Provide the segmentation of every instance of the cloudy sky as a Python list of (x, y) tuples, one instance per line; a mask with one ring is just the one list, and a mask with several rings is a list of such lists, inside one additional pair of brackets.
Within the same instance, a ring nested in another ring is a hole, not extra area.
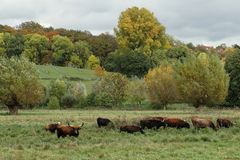
[(45, 26), (52, 26), (56, 28), (62, 27), (70, 29), (87, 30), (94, 34), (98, 34), (104, 32), (108, 32), (113, 34), (113, 29), (117, 24), (118, 18), (121, 12), (128, 8), (133, 6), (144, 7), (150, 10), (166, 28), (167, 33), (180, 40), (186, 42), (193, 42), (194, 44), (217, 45), (225, 42), (229, 45), (237, 43), (240, 43), (240, 18), (238, 17), (240, 14), (240, 0), (0, 0), (0, 24), (5, 24), (15, 26), (25, 21), (33, 20)]

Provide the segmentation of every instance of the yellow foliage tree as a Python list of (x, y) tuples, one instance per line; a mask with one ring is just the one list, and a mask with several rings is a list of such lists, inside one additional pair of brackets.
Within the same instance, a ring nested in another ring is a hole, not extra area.
[(153, 13), (144, 8), (132, 7), (121, 13), (119, 19), (117, 28), (115, 28), (116, 37), (120, 48), (128, 48), (132, 50), (136, 50), (141, 49), (143, 50), (145, 54), (150, 55), (152, 54), (153, 50), (161, 48), (169, 48), (170, 44), (167, 39), (165, 33), (165, 27), (159, 23), (159, 22), (156, 17), (154, 17)]
[(145, 78), (145, 82), (146, 84), (147, 90), (151, 103), (155, 105), (158, 105), (166, 107), (167, 104), (175, 102), (179, 97), (179, 96), (175, 79), (174, 78), (174, 71), (172, 66), (168, 64), (164, 64), (156, 68), (149, 71)]

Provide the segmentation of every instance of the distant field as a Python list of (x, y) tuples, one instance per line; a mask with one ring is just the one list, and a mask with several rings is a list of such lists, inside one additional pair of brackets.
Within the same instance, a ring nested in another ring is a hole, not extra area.
[(97, 78), (95, 74), (94, 70), (82, 69), (73, 68), (69, 67), (63, 67), (48, 65), (38, 65), (37, 68), (39, 72), (40, 80), (45, 86), (49, 84), (51, 80), (53, 80), (61, 78), (65, 78), (72, 82), (81, 81), (85, 84), (87, 89), (87, 93), (91, 93), (92, 88), (92, 84), (94, 83)]
[[(190, 109), (183, 111), (179, 110), (171, 111), (139, 111), (95, 110), (28, 110), (20, 111), (20, 115), (16, 116), (11, 116), (5, 115), (5, 111), (0, 111), (0, 160), (33, 160), (47, 159), (50, 160), (106, 160), (198, 160), (236, 160), (240, 159), (240, 153), (238, 152), (240, 147), (240, 110), (219, 110), (205, 109), (200, 112)], [(130, 124), (136, 124), (142, 118), (150, 116), (157, 116), (180, 117), (190, 122), (190, 116), (195, 115), (208, 118), (212, 117), (215, 123), (216, 117), (230, 117), (235, 123), (235, 127), (228, 129), (221, 129), (216, 132), (211, 129), (204, 129), (197, 131), (193, 129), (170, 129), (146, 130), (146, 135), (134, 134), (120, 133), (118, 129), (99, 129), (96, 125), (96, 119), (98, 116), (107, 117), (113, 120), (116, 125), (129, 123)], [(78, 138), (68, 137), (58, 139), (56, 135), (44, 131), (42, 126), (56, 121), (66, 122), (71, 120), (71, 124), (78, 124), (85, 122)]]

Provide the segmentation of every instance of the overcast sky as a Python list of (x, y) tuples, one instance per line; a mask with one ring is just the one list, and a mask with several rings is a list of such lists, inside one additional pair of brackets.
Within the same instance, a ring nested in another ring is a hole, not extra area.
[(21, 22), (33, 20), (44, 26), (52, 26), (56, 28), (62, 27), (70, 29), (87, 30), (94, 34), (97, 34), (105, 32), (113, 33), (113, 29), (117, 24), (118, 18), (121, 12), (132, 6), (144, 7), (150, 10), (166, 28), (167, 33), (180, 40), (186, 42), (192, 42), (196, 44), (215, 45), (223, 43), (231, 44), (240, 43), (240, 18), (238, 17), (240, 14), (240, 0), (0, 0), (0, 23), (15, 26)]

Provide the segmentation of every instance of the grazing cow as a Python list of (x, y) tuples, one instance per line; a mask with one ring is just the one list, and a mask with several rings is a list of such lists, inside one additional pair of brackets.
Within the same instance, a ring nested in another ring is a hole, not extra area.
[(143, 134), (144, 134), (144, 132), (141, 127), (133, 125), (124, 125), (126, 126), (121, 126), (120, 128), (120, 132), (123, 132), (121, 131), (129, 133), (140, 132)]
[(104, 126), (108, 126), (110, 123), (113, 124), (112, 121), (108, 120), (110, 119), (104, 118), (99, 117), (98, 119), (97, 117), (97, 123), (99, 128)]
[(69, 125), (59, 125), (57, 128), (57, 134), (58, 138), (63, 137), (63, 138), (67, 136), (67, 135), (71, 136), (78, 137), (79, 133), (79, 131), (84, 124), (83, 122), (81, 126), (79, 125), (74, 125), (76, 126), (71, 125), (67, 124)]
[(166, 126), (166, 122), (165, 124), (162, 120), (156, 119), (143, 119), (145, 120), (140, 120), (140, 125), (142, 129), (148, 128), (149, 129), (155, 128), (158, 129), (161, 127), (165, 127)]
[(57, 123), (50, 124), (44, 127), (45, 130), (51, 132), (52, 133), (56, 133), (54, 132), (58, 129), (56, 128), (62, 123), (59, 122)]
[(192, 117), (191, 120), (193, 125), (196, 129), (205, 128), (209, 127), (210, 128), (214, 129), (216, 131), (217, 130), (214, 124), (211, 120), (207, 119), (204, 119), (196, 117)]
[(175, 118), (166, 118), (162, 121), (166, 124), (166, 127), (170, 127), (179, 129), (182, 128), (190, 128), (190, 127), (189, 123), (181, 119)]
[(233, 123), (228, 119), (218, 118), (217, 121), (217, 127), (219, 128), (223, 127), (228, 128), (233, 126)]

